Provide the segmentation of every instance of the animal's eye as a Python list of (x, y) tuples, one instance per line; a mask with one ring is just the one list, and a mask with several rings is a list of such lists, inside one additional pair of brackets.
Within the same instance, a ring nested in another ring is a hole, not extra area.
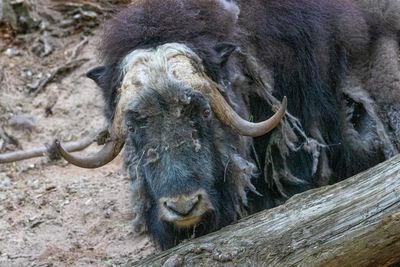
[(133, 126), (135, 125), (127, 125), (127, 129), (128, 131), (133, 133), (134, 131), (135, 133), (136, 127)]
[(204, 118), (205, 119), (209, 119), (211, 115), (211, 110), (208, 108), (207, 108), (203, 110), (203, 114), (202, 114)]

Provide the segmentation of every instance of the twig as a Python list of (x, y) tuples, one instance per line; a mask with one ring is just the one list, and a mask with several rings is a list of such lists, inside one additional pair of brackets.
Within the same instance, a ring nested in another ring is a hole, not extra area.
[(86, 38), (85, 38), (80, 42), (75, 46), (75, 47), (71, 49), (70, 55), (68, 55), (68, 61), (70, 61), (74, 60), (77, 56), (78, 54), (84, 46), (88, 43), (88, 39)]
[(43, 91), (46, 86), (61, 74), (64, 73), (69, 72), (79, 67), (83, 63), (89, 60), (89, 59), (84, 58), (84, 59), (71, 60), (60, 66), (55, 67), (50, 73), (47, 78), (46, 78), (39, 83), (39, 85), (36, 90), (32, 90), (33, 92), (33, 96), (36, 96)]
[(73, 48), (69, 51), (71, 51), (69, 56), (67, 56), (67, 59), (65, 64), (55, 67), (46, 78), (41, 81), (36, 89), (31, 90), (32, 93), (33, 91), (33, 96), (36, 96), (43, 91), (46, 86), (60, 75), (64, 73), (65, 74), (72, 71), (77, 68), (83, 63), (89, 60), (90, 59), (85, 58), (81, 59), (76, 59), (77, 56), (83, 46), (87, 44), (88, 40), (87, 37), (80, 42)]
[[(55, 160), (60, 158), (54, 146), (54, 142), (50, 145), (46, 145), (42, 147), (35, 148), (27, 150), (17, 151), (8, 153), (0, 154), (0, 164), (5, 163), (10, 163), (37, 157), (48, 156), (51, 160)], [(90, 146), (93, 142), (97, 142), (98, 144), (102, 144), (106, 141), (104, 141), (105, 132), (109, 132), (106, 129), (102, 128), (94, 134), (75, 142), (71, 142), (64, 144), (64, 148), (69, 152), (80, 151)]]

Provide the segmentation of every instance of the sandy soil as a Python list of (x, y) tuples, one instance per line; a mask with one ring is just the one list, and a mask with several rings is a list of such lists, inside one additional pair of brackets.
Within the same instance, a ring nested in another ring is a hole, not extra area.
[[(63, 161), (51, 162), (45, 157), (15, 163), (0, 165), (0, 266), (113, 266), (123, 264), (129, 260), (138, 260), (154, 252), (152, 245), (146, 236), (137, 236), (133, 231), (131, 225), (132, 213), (130, 207), (130, 182), (122, 167), (121, 157), (104, 167), (94, 170), (81, 169), (70, 165)], [(49, 143), (57, 136), (65, 141), (76, 140), (93, 132), (104, 123), (102, 112), (102, 98), (94, 83), (85, 77), (85, 72), (97, 64), (95, 45), (98, 41), (99, 29), (92, 29), (93, 34), (79, 32), (65, 37), (53, 36), (54, 30), (49, 32), (49, 41), (54, 50), (51, 54), (45, 57), (39, 57), (32, 50), (38, 37), (44, 33), (37, 32), (23, 36), (23, 40), (8, 42), (6, 38), (0, 39), (0, 126), (19, 141), (23, 149), (27, 149)], [(41, 94), (35, 96), (29, 92), (29, 87), (41, 80), (54, 68), (64, 63), (79, 43), (87, 39), (76, 57), (88, 59), (75, 70), (47, 85)], [(94, 144), (89, 151), (97, 149)], [(45, 0), (36, 3), (47, 4)], [(47, 112), (50, 106), (52, 116)], [(12, 150), (17, 148), (8, 146)]]

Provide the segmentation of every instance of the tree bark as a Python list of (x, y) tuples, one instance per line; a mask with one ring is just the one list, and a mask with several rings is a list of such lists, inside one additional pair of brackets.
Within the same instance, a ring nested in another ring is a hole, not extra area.
[(334, 185), (309, 191), (295, 196), (282, 206), (253, 215), (242, 220), (235, 224), (203, 237), (186, 242), (176, 247), (138, 263), (131, 263), (127, 266), (315, 266), (386, 266), (400, 261), (400, 155), (367, 171)]

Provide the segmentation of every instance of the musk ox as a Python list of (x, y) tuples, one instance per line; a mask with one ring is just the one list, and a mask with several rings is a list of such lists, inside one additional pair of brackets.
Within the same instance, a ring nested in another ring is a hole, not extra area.
[[(114, 159), (125, 145), (125, 166), (132, 180), (135, 227), (146, 229), (161, 248), (166, 249), (187, 238), (199, 236), (232, 223), (245, 215), (281, 204), (291, 196), (308, 189), (338, 181), (363, 170), (396, 154), (400, 148), (400, 108), (398, 46), (399, 21), (396, 12), (385, 12), (383, 8), (400, 10), (396, 1), (300, 0), (163, 0), (137, 0), (114, 16), (106, 25), (100, 49), (104, 65), (90, 70), (87, 75), (101, 88), (105, 101), (105, 115), (109, 121), (109, 141), (99, 153), (85, 157), (69, 154), (58, 145), (59, 152), (68, 161), (81, 167), (92, 168), (99, 167)], [(288, 100), (287, 111), (285, 96)]]

